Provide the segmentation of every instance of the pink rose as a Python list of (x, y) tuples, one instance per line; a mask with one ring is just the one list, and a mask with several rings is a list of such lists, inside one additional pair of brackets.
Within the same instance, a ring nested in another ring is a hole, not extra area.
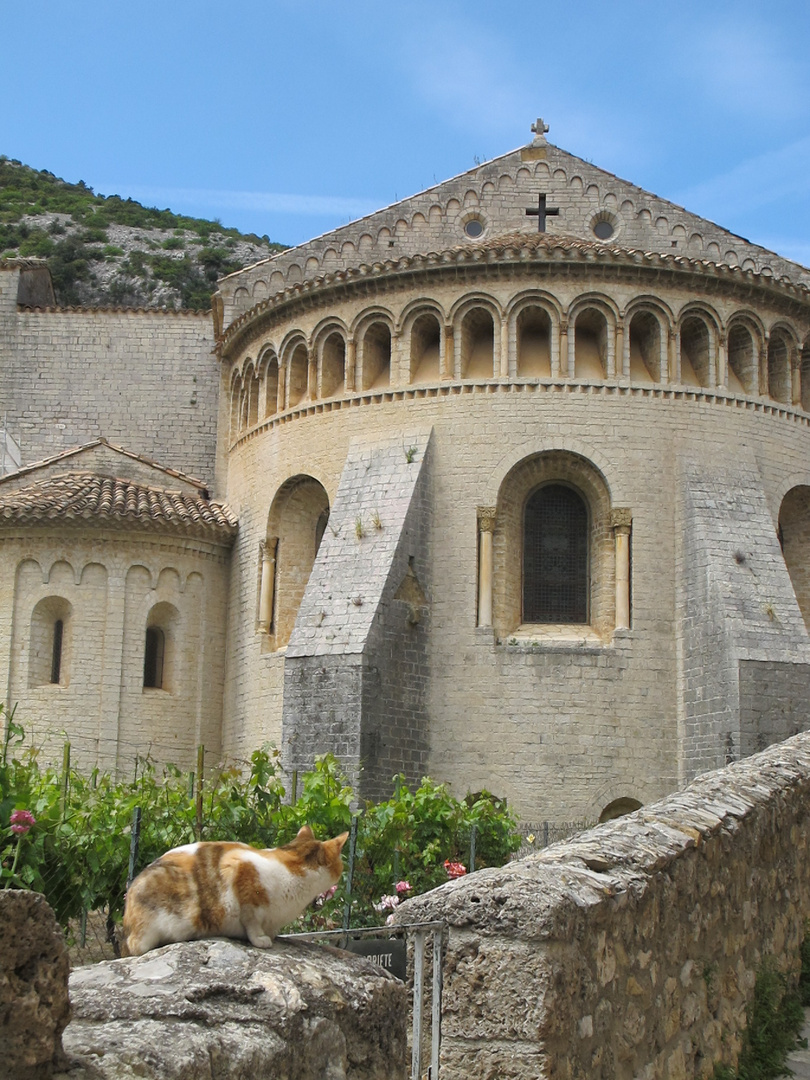
[(412, 891), (412, 887), (408, 881), (403, 880), (395, 883), (395, 890), (397, 894), (403, 894)]

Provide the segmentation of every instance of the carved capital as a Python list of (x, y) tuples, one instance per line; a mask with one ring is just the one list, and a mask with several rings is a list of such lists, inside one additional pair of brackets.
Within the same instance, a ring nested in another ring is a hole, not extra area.
[(274, 538), (260, 542), (259, 546), (261, 561), (272, 561), (275, 557), (278, 540), (278, 538)]
[(496, 524), (496, 507), (477, 506), (478, 525), (481, 532), (493, 532)]
[(615, 507), (611, 510), (610, 521), (611, 526), (614, 530), (629, 531), (632, 525), (632, 512), (630, 508)]

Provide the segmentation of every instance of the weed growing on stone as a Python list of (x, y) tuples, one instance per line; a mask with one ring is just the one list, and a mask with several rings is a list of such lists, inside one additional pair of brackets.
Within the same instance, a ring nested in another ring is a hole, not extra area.
[[(790, 987), (785, 976), (776, 969), (772, 959), (764, 962), (757, 973), (753, 998), (747, 1010), (747, 1026), (743, 1036), (743, 1043), (736, 1071), (727, 1066), (716, 1064), (712, 1080), (768, 1080), (783, 1075), (786, 1056), (797, 1046), (797, 1038), (803, 1022), (802, 995), (805, 991), (800, 992)], [(802, 947), (802, 976), (806, 988), (810, 982), (810, 948), (806, 937)]]

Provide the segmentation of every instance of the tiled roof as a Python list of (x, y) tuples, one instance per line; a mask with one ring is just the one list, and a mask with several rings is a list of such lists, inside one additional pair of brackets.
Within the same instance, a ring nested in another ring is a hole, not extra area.
[[(126, 449), (100, 436), (78, 446), (69, 448), (47, 458), (23, 466), (7, 477), (0, 478), (0, 495), (2, 491), (2, 487), (6, 479), (16, 481), (23, 476), (67, 461), (97, 447), (106, 447), (125, 458), (142, 464), (198, 488), (206, 499), (207, 493), (204, 482), (178, 470), (162, 465), (146, 455)], [(74, 469), (77, 473), (90, 470)]]
[(650, 251), (562, 234), (513, 232), (444, 249), (361, 264), (288, 285), (248, 309), (231, 322), (217, 344), (220, 355), (245, 333), (250, 333), (255, 319), (277, 307), (323, 289), (365, 280), (444, 268), (530, 261), (587, 263), (646, 266), (653, 269), (676, 270), (777, 287), (781, 291), (804, 302), (810, 297), (810, 287), (801, 282), (795, 282), (784, 276), (777, 278), (766, 268), (756, 271), (706, 258), (700, 258), (680, 253)]
[(204, 498), (159, 489), (112, 477), (86, 472), (76, 472), (41, 480), (16, 491), (4, 492), (0, 489), (0, 527), (5, 524), (46, 524), (52, 522), (91, 522), (97, 525), (126, 523), (148, 528), (206, 536), (219, 541), (231, 541), (237, 530), (237, 520), (227, 506)]

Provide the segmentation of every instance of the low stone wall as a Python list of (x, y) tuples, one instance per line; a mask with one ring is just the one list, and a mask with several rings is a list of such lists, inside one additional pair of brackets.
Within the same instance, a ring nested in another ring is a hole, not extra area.
[(770, 955), (789, 974), (797, 974), (804, 919), (810, 914), (810, 734), (802, 734), (741, 762), (700, 777), (684, 790), (622, 819), (599, 826), (507, 867), (477, 872), (410, 901), (398, 910), (396, 922), (445, 919), (449, 927), (442, 1016), (442, 1080), (559, 1080), (673, 1080), (711, 1076), (715, 1062), (735, 1063), (758, 966)]
[(75, 970), (69, 981), (73, 1016), (63, 1035), (68, 1064), (52, 1080), (323, 1080), (404, 1080), (407, 1070), (406, 1020), (407, 996), (406, 986), (364, 958), (328, 947), (278, 940), (270, 950), (257, 949), (241, 942), (217, 939), (169, 945), (141, 956), (105, 962)]

